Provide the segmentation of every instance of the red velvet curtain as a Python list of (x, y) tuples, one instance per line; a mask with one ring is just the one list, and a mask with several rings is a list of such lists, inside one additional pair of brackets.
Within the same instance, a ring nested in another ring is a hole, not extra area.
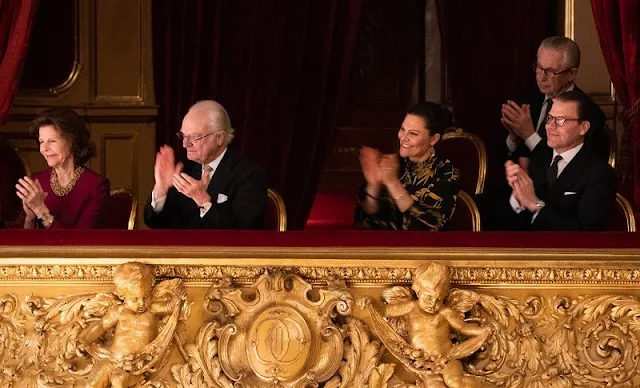
[(33, 22), (37, 4), (36, 0), (0, 0), (0, 114), (0, 127), (5, 122), (14, 95), (17, 88), (27, 51)]
[(489, 162), (487, 186), (495, 186), (504, 182), (503, 164), (507, 154), (505, 143), (507, 132), (500, 124), (501, 104), (535, 86), (535, 78), (530, 65), (536, 61), (536, 54), (539, 44), (546, 36), (553, 35), (556, 2), (552, 0), (496, 0), (488, 1), (452, 0), (437, 0), (444, 58), (450, 91), (449, 97), (453, 106), (455, 125), (480, 136), (487, 147)]
[[(32, 27), (37, 5), (36, 0), (0, 0), (0, 129), (6, 120), (19, 82), (26, 56)], [(21, 209), (19, 198), (15, 195), (16, 171), (23, 172), (20, 161), (10, 144), (0, 137), (0, 227), (4, 220), (13, 220)]]
[(591, 0), (592, 9), (603, 55), (618, 98), (624, 108), (622, 118), (625, 126), (623, 135), (619, 168), (619, 188), (628, 198), (632, 198), (636, 212), (640, 210), (640, 117), (638, 113), (640, 106), (640, 3), (636, 0)]
[(200, 99), (216, 99), (228, 109), (237, 136), (231, 145), (269, 169), (270, 186), (282, 193), (286, 203), (290, 226), (294, 229), (302, 228), (312, 204), (324, 159), (329, 149), (351, 70), (363, 0), (197, 0), (189, 1), (153, 0), (154, 69), (159, 116), (157, 131), (158, 145), (168, 143), (180, 148), (173, 134), (179, 130), (182, 118), (191, 104)]

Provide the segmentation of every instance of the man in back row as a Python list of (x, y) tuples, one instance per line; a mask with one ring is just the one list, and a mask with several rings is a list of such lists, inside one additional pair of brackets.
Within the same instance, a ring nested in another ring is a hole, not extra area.
[(546, 119), (546, 146), (537, 146), (531, 153), (528, 163), (521, 158), (521, 165), (508, 160), (505, 165), (506, 179), (513, 192), (509, 200), (510, 209), (502, 212), (502, 229), (515, 230), (603, 230), (606, 226), (615, 201), (616, 191), (616, 175), (613, 168), (587, 148), (586, 139), (591, 128), (587, 112), (593, 110), (593, 102), (585, 93), (575, 90), (558, 95)]
[[(572, 39), (562, 36), (553, 36), (543, 40), (538, 48), (537, 61), (533, 66), (537, 84), (539, 90), (529, 93), (523, 98), (520, 105), (510, 100), (502, 105), (502, 115), (501, 122), (509, 132), (506, 142), (510, 155), (510, 159), (516, 162), (522, 157), (528, 157), (531, 152), (539, 146), (546, 146), (545, 120), (557, 97), (564, 92), (574, 90), (581, 90), (574, 84), (580, 63), (580, 48)], [(591, 126), (585, 141), (585, 147), (592, 150), (601, 158), (608, 161), (609, 149), (609, 143), (607, 134), (605, 130), (605, 115), (598, 105), (591, 100), (590, 106), (594, 108), (587, 113)]]
[(165, 144), (157, 154), (154, 169), (155, 183), (151, 197), (145, 206), (144, 215), (145, 223), (152, 228), (225, 229), (260, 229), (262, 225), (262, 215), (267, 201), (267, 174), (263, 168), (241, 157), (237, 151), (227, 147), (234, 135), (229, 117), (225, 109), (216, 101), (204, 100), (193, 105), (183, 119), (182, 127), (177, 134), (187, 152), (187, 165), (183, 167), (182, 163), (176, 163), (173, 149)]

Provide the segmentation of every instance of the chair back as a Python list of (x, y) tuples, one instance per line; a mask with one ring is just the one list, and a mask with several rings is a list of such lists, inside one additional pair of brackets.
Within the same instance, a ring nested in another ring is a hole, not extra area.
[(460, 128), (456, 129), (445, 133), (435, 147), (438, 154), (442, 159), (449, 159), (452, 163), (460, 172), (460, 188), (468, 193), (481, 194), (485, 184), (487, 165), (487, 156), (485, 147), (483, 141), (477, 136), (467, 132)]
[(103, 228), (114, 229), (124, 229), (133, 230), (135, 226), (136, 215), (137, 211), (137, 201), (131, 189), (125, 187), (123, 188), (115, 189), (110, 192), (110, 196), (107, 204), (107, 208), (105, 212), (105, 221), (103, 224)]
[(481, 231), (481, 225), (479, 209), (478, 208), (471, 196), (464, 191), (460, 190), (457, 197), (455, 210), (448, 224), (447, 230), (454, 231), (470, 231), (477, 232)]
[(636, 232), (636, 223), (635, 218), (631, 204), (620, 193), (616, 193), (616, 203), (612, 212), (607, 228), (608, 231), (621, 231)]
[(609, 152), (608, 163), (614, 168), (616, 167), (617, 151), (617, 138), (616, 134), (614, 130), (607, 127), (605, 127), (609, 140)]
[(269, 188), (268, 191), (268, 198), (266, 208), (264, 212), (263, 229), (266, 230), (274, 230), (282, 232), (287, 231), (287, 223), (286, 206), (284, 200), (280, 194), (273, 189)]

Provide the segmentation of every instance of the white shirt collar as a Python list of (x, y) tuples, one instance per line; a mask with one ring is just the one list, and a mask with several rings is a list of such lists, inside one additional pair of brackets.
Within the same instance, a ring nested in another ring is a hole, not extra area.
[(585, 143), (582, 143), (577, 146), (561, 154), (559, 154), (554, 150), (553, 149), (553, 154), (552, 161), (554, 160), (557, 155), (561, 156), (563, 161), (568, 164), (577, 154), (582, 148), (584, 144)]
[(223, 152), (215, 159), (212, 162), (208, 163), (212, 170), (211, 174), (213, 175), (216, 171), (222, 159), (226, 153), (227, 149), (226, 147)]

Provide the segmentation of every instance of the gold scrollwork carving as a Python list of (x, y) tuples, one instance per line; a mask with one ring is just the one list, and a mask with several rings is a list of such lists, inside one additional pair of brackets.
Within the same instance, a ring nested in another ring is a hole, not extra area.
[(168, 360), (171, 350), (175, 347), (182, 348), (186, 331), (184, 324), (190, 313), (190, 306), (180, 279), (165, 280), (154, 286), (155, 280), (150, 269), (142, 263), (126, 263), (117, 267), (114, 276), (116, 292), (89, 292), (51, 298), (29, 295), (21, 303), (15, 295), (7, 295), (0, 299), (0, 360), (2, 367), (0, 375), (0, 387), (170, 387), (167, 382), (155, 376)]

